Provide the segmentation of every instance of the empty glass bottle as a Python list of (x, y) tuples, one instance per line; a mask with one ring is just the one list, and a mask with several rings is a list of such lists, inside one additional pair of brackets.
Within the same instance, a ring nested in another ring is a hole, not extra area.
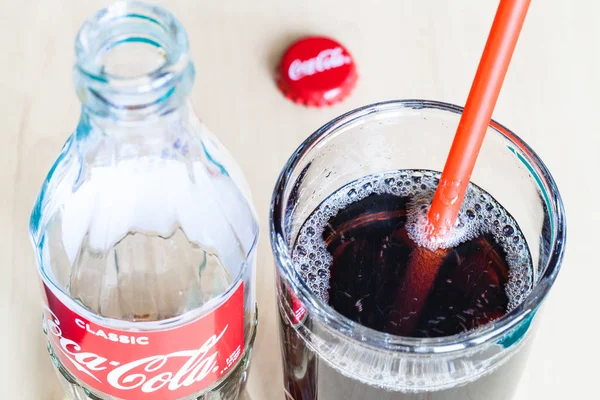
[(48, 349), (66, 393), (74, 399), (236, 399), (245, 383), (257, 322), (254, 274), (258, 227), (245, 180), (228, 153), (195, 115), (188, 98), (194, 78), (194, 69), (189, 57), (186, 32), (173, 15), (158, 6), (120, 2), (98, 12), (83, 25), (76, 42), (75, 85), (83, 106), (80, 121), (46, 178), (31, 216), (30, 229), (44, 290), (44, 329), (48, 338)]

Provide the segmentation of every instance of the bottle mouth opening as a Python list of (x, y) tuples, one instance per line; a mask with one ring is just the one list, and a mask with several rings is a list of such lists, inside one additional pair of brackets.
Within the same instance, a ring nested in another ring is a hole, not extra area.
[[(150, 99), (118, 99), (113, 106), (135, 109), (168, 97), (179, 81), (193, 76), (193, 67), (188, 54), (189, 47), (187, 35), (182, 25), (171, 13), (160, 7), (138, 2), (117, 2), (99, 11), (85, 22), (79, 32), (76, 41), (76, 60), (75, 73), (76, 85), (86, 93), (90, 93), (111, 104), (110, 94), (131, 95), (153, 93), (157, 95)], [(88, 96), (80, 92), (81, 99), (86, 103)]]

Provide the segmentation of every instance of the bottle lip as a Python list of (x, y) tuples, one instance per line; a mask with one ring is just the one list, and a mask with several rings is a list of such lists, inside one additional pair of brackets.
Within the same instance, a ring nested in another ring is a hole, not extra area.
[[(162, 114), (171, 110), (181, 102), (172, 100), (187, 96), (191, 88), (194, 76), (194, 68), (189, 55), (189, 44), (187, 34), (183, 26), (173, 14), (161, 7), (140, 2), (119, 1), (100, 10), (85, 21), (78, 33), (75, 44), (76, 62), (74, 70), (74, 80), (78, 95), (85, 106), (96, 114), (105, 115), (113, 114), (120, 119), (134, 119), (154, 113)], [(111, 73), (103, 62), (103, 58), (110, 51), (121, 45), (131, 43), (144, 45), (157, 48), (165, 60), (157, 66), (133, 75)]]
[(286, 226), (286, 216), (289, 212), (287, 202), (290, 189), (294, 185), (293, 176), (305, 156), (330, 136), (340, 134), (345, 126), (358, 119), (374, 114), (399, 109), (435, 109), (457, 114), (461, 114), (464, 108), (452, 104), (427, 100), (410, 99), (388, 101), (369, 105), (353, 110), (325, 124), (303, 142), (289, 159), (281, 172), (274, 189), (270, 210), (270, 239), (278, 274), (285, 280), (311, 316), (342, 335), (348, 340), (355, 342), (357, 346), (366, 346), (374, 350), (418, 354), (447, 354), (499, 341), (506, 335), (521, 326), (530, 322), (540, 305), (547, 295), (557, 276), (564, 256), (566, 240), (566, 223), (563, 203), (554, 179), (543, 162), (527, 144), (510, 130), (493, 120), (489, 124), (489, 134), (501, 135), (510, 142), (518, 151), (523, 153), (539, 188), (548, 194), (546, 201), (549, 208), (553, 233), (549, 243), (548, 259), (544, 269), (531, 292), (522, 303), (499, 319), (478, 329), (455, 335), (436, 338), (414, 338), (394, 335), (377, 331), (354, 322), (322, 302), (310, 289), (293, 265)]

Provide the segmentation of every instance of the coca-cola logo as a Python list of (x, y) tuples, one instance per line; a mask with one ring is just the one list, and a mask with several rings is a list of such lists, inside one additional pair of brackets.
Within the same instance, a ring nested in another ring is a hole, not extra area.
[(339, 47), (323, 50), (315, 57), (305, 60), (296, 59), (292, 61), (288, 69), (288, 76), (293, 81), (297, 81), (305, 77), (340, 67), (347, 64), (351, 64), (352, 60), (349, 56), (344, 54), (343, 48)]
[[(164, 399), (178, 398), (198, 392), (216, 381), (237, 362), (243, 352), (243, 288), (241, 284), (235, 294), (209, 316), (209, 321), (204, 318), (177, 329), (139, 333), (110, 329), (90, 322), (72, 312), (50, 292), (45, 310), (45, 329), (57, 357), (72, 374), (100, 392), (122, 398)], [(87, 334), (77, 342), (68, 334), (75, 329), (85, 329)], [(238, 315), (242, 318), (229, 318), (235, 305), (239, 305)], [(224, 310), (228, 318), (218, 311), (224, 306), (230, 310)], [(195, 341), (194, 347), (186, 347), (190, 341)], [(228, 319), (231, 323), (219, 323)], [(203, 336), (203, 340), (194, 340)]]
[[(103, 382), (94, 375), (95, 371), (111, 370), (107, 374), (107, 382), (117, 389), (124, 390), (129, 390), (141, 387), (142, 392), (151, 393), (168, 384), (168, 389), (172, 391), (184, 386), (189, 386), (195, 382), (200, 382), (210, 374), (218, 371), (219, 367), (216, 361), (217, 352), (212, 351), (227, 330), (227, 325), (219, 335), (212, 335), (200, 348), (152, 356), (132, 361), (122, 365), (117, 361), (106, 358), (92, 352), (85, 352), (79, 344), (63, 336), (60, 327), (60, 320), (46, 305), (45, 310), (53, 317), (46, 321), (46, 330), (53, 335), (59, 346), (55, 351), (59, 351), (79, 370), (99, 382)], [(187, 360), (176, 373), (162, 370), (169, 358), (183, 357)]]

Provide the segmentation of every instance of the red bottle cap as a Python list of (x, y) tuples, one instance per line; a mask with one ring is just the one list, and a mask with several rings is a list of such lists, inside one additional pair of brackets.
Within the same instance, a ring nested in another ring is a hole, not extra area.
[(278, 87), (286, 97), (299, 104), (319, 107), (330, 105), (343, 99), (351, 92), (357, 82), (357, 74), (354, 60), (344, 46), (330, 38), (322, 37), (306, 37), (294, 43), (287, 49), (280, 62), (277, 80)]

